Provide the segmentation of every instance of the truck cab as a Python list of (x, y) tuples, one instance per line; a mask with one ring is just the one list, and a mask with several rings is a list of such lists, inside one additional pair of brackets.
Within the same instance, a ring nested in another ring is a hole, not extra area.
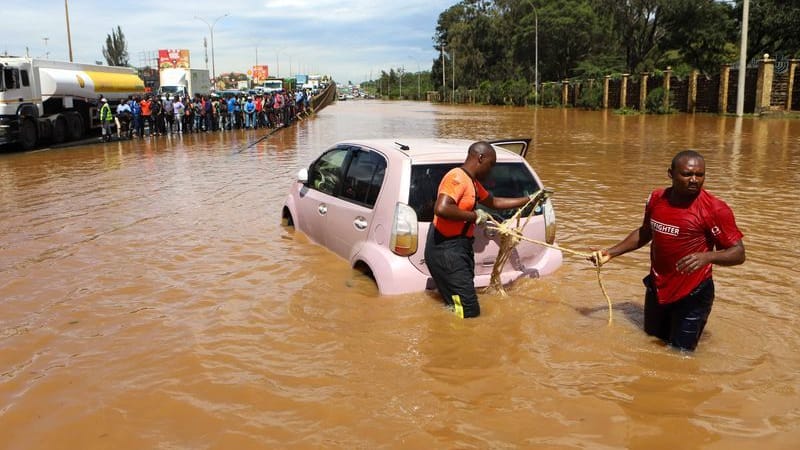
[(0, 144), (15, 142), (23, 131), (31, 139), (35, 139), (36, 129), (36, 119), (43, 114), (41, 98), (36, 88), (38, 84), (30, 82), (33, 74), (31, 62), (21, 58), (6, 58), (0, 65)]
[(277, 92), (283, 89), (283, 79), (267, 79), (262, 85), (265, 93)]

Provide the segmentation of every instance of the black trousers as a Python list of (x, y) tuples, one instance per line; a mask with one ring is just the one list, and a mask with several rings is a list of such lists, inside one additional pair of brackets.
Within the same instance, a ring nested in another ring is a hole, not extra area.
[(474, 258), (473, 243), (474, 239), (462, 236), (451, 238), (444, 237), (431, 225), (427, 238), (425, 250), (425, 261), (439, 292), (448, 306), (452, 308), (457, 315), (462, 318), (476, 317), (480, 315), (480, 308), (476, 291), (474, 285)]
[(665, 342), (680, 349), (693, 351), (696, 347), (706, 324), (711, 311), (715, 294), (713, 280), (709, 278), (701, 283), (688, 295), (675, 302), (663, 305), (658, 303), (656, 293), (649, 276), (644, 281), (646, 288), (644, 315), (644, 329), (647, 334), (658, 337)]

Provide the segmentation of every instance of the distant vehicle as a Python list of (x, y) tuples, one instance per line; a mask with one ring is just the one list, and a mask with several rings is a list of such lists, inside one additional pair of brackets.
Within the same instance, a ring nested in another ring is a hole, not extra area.
[(165, 68), (160, 70), (160, 84), (158, 92), (161, 96), (170, 98), (176, 95), (184, 96), (205, 95), (209, 95), (211, 91), (211, 84), (208, 69)]
[(91, 128), (99, 128), (99, 97), (104, 96), (112, 107), (131, 96), (145, 93), (144, 83), (132, 68), (93, 65), (18, 57), (0, 56), (0, 144), (17, 143), (24, 149), (30, 149), (47, 142), (58, 143), (82, 138)]
[[(282, 214), (283, 223), (305, 233), (309, 238), (347, 260), (350, 265), (371, 275), (382, 294), (399, 294), (433, 289), (434, 285), (424, 261), (424, 245), (432, 220), (438, 185), (446, 173), (464, 162), (471, 141), (418, 139), (399, 142), (392, 140), (363, 140), (339, 142), (325, 151), (306, 168), (301, 169), (284, 203)], [(524, 158), (530, 139), (493, 141), (497, 154), (497, 163), (490, 176), (483, 184), (493, 195), (507, 197), (530, 195), (542, 188), (542, 182)], [(537, 245), (519, 245), (500, 276), (505, 284), (521, 277), (536, 277), (553, 273), (562, 263), (562, 251)], [(475, 285), (481, 287), (490, 284), (492, 268), (499, 251), (499, 237), (483, 225), (475, 229)], [(523, 217), (532, 216), (523, 232), (528, 238), (555, 243), (556, 223), (552, 201), (546, 200), (523, 211)], [(508, 219), (515, 210), (490, 212)]]
[(283, 80), (279, 78), (269, 78), (261, 85), (265, 93), (270, 93), (280, 91), (284, 89)]
[(226, 90), (222, 90), (216, 91), (216, 95), (220, 97), (225, 98), (232, 96), (237, 96), (241, 95), (241, 91), (240, 91), (236, 89), (224, 89)]

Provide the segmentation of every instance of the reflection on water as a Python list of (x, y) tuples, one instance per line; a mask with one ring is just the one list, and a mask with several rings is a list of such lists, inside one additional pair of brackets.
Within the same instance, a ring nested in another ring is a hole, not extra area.
[[(608, 112), (477, 107), (367, 101), (338, 103), (316, 116), (264, 139), (260, 132), (185, 135), (0, 156), (0, 440), (6, 448), (663, 448), (793, 448), (800, 438), (798, 314), (793, 295), (799, 291), (793, 228), (800, 202), (794, 188), (799, 185), (800, 121), (706, 116), (618, 116)], [(373, 283), (332, 254), (279, 225), (281, 203), (296, 171), (333, 142), (354, 138), (453, 137), (475, 139), (535, 136), (529, 160), (555, 194), (561, 245), (579, 250), (611, 244), (638, 225), (649, 190), (669, 183), (665, 172), (673, 154), (684, 148), (698, 148), (707, 158), (707, 188), (731, 204), (745, 237), (749, 261), (735, 268), (716, 268), (717, 303), (697, 354), (685, 355), (667, 349), (641, 332), (641, 279), (649, 267), (646, 249), (620, 258), (603, 271), (615, 308), (615, 322), (607, 327), (605, 304), (589, 264), (566, 255), (564, 266), (550, 278), (517, 281), (507, 298), (484, 295), (480, 320), (458, 321), (429, 293), (380, 298)]]

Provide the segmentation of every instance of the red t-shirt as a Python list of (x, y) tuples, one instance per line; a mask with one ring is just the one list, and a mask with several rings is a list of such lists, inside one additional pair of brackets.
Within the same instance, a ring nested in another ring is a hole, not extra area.
[(669, 193), (671, 188), (654, 190), (647, 201), (643, 225), (650, 227), (652, 235), (651, 254), (651, 271), (659, 303), (664, 304), (675, 302), (686, 296), (702, 282), (712, 276), (712, 264), (685, 275), (677, 271), (676, 266), (678, 260), (689, 254), (729, 248), (738, 242), (743, 236), (736, 224), (732, 210), (726, 203), (704, 190), (687, 206), (673, 206), (669, 201)]
[[(476, 202), (476, 194), (478, 202), (486, 199), (489, 195), (488, 191), (482, 186), (480, 182), (472, 180), (468, 174), (461, 168), (453, 168), (445, 175), (440, 183), (438, 190), (438, 194), (445, 194), (452, 198), (456, 203), (459, 209), (469, 211), (474, 209)], [(448, 237), (454, 237), (460, 235), (464, 229), (466, 221), (455, 221), (447, 219), (434, 215), (433, 223), (436, 229), (442, 234)], [(467, 238), (473, 236), (474, 228), (474, 223), (470, 223), (466, 233)]]

